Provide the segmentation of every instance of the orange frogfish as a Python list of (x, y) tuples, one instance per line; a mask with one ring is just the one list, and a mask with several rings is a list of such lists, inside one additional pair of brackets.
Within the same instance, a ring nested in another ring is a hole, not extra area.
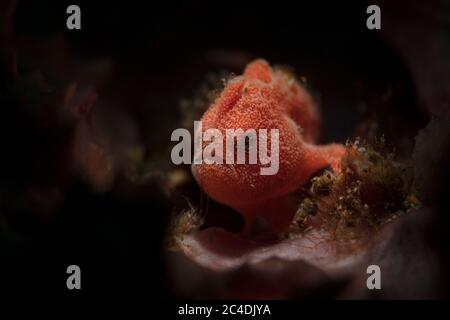
[(275, 234), (287, 230), (299, 205), (292, 193), (305, 185), (318, 171), (329, 167), (336, 171), (340, 171), (340, 160), (345, 151), (345, 147), (339, 144), (317, 145), (320, 126), (320, 119), (318, 109), (309, 93), (293, 76), (281, 70), (271, 68), (265, 60), (258, 59), (248, 64), (243, 75), (235, 77), (228, 82), (223, 91), (201, 118), (203, 132), (208, 129), (219, 129), (223, 134), (225, 146), (226, 129), (256, 130), (263, 129), (279, 129), (279, 167), (277, 173), (272, 175), (262, 175), (260, 169), (267, 164), (258, 160), (256, 164), (244, 163), (232, 163), (214, 164), (201, 163), (192, 165), (192, 172), (199, 185), (211, 198), (236, 210), (244, 219), (243, 233), (248, 235), (252, 229), (256, 218), (262, 216)]

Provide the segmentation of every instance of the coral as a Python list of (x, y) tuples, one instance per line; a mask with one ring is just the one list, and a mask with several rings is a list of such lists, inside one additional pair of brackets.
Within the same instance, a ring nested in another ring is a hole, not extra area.
[(197, 209), (191, 205), (190, 205), (188, 209), (173, 217), (170, 224), (166, 239), (166, 247), (172, 250), (177, 250), (179, 246), (179, 242), (183, 239), (184, 236), (193, 232), (199, 229), (199, 228), (204, 222)]
[(352, 238), (366, 236), (383, 224), (403, 214), (411, 208), (417, 208), (420, 204), (413, 188), (413, 174), (411, 166), (395, 160), (392, 153), (386, 154), (375, 149), (384, 147), (384, 140), (381, 139), (373, 145), (367, 143), (361, 147), (358, 138), (355, 143), (346, 142), (346, 154), (342, 158), (341, 171), (336, 173), (327, 170), (311, 179), (309, 188), (303, 190), (299, 207), (293, 223), (290, 228), (291, 232), (304, 232), (310, 226), (325, 228), (339, 238)]

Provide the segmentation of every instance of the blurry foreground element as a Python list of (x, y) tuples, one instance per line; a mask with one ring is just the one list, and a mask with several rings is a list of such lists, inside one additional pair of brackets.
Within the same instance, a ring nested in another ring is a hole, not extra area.
[[(147, 149), (153, 149), (154, 145), (145, 145), (131, 111), (126, 107), (112, 103), (104, 89), (105, 83), (112, 83), (109, 63), (76, 60), (68, 48), (67, 39), (57, 35), (45, 36), (37, 41), (16, 37), (12, 24), (15, 1), (4, 1), (1, 9), (0, 54), (1, 79), (0, 93), (0, 195), (0, 295), (73, 295), (90, 296), (105, 295), (126, 297), (148, 295), (155, 297), (167, 294), (163, 264), (161, 256), (163, 232), (168, 214), (167, 197), (156, 172), (145, 170), (147, 159)], [(81, 291), (68, 291), (66, 285), (66, 268), (73, 264), (80, 266), (82, 287)], [(124, 88), (120, 87), (114, 92), (123, 94)]]

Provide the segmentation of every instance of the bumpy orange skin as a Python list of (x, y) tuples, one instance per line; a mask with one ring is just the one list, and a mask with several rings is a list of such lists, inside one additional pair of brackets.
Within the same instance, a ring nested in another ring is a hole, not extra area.
[(262, 129), (278, 129), (280, 134), (279, 151), (279, 172), (274, 175), (260, 175), (261, 164), (201, 164), (192, 166), (192, 171), (199, 184), (208, 195), (217, 201), (232, 207), (242, 215), (245, 221), (244, 232), (249, 232), (256, 216), (262, 216), (267, 220), (275, 232), (281, 232), (287, 228), (295, 213), (297, 204), (290, 194), (305, 184), (314, 173), (329, 166), (339, 171), (340, 159), (344, 152), (344, 146), (335, 144), (323, 146), (314, 145), (318, 137), (320, 122), (318, 111), (310, 95), (294, 78), (279, 70), (272, 70), (265, 60), (256, 60), (248, 65), (243, 75), (232, 79), (227, 85), (220, 96), (205, 113), (201, 120), (204, 131), (212, 127), (222, 131), (224, 151), (223, 157), (225, 160), (226, 129)]

